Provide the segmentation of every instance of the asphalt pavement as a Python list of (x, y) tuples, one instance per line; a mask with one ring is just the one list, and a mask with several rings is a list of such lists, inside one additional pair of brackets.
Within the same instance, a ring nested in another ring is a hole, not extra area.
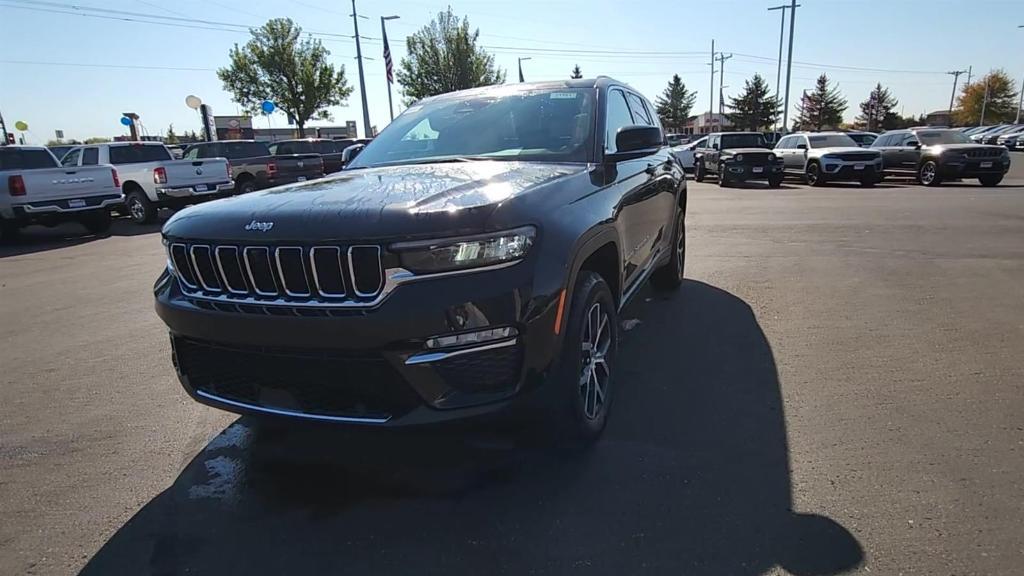
[(898, 185), (719, 189), (714, 183), (689, 184), (687, 282), (672, 296), (644, 289), (625, 311), (614, 409), (604, 438), (588, 451), (549, 446), (533, 437), (478, 425), (382, 434), (343, 432), (331, 429), (273, 430), (190, 401), (174, 378), (165, 330), (153, 312), (151, 287), (164, 262), (157, 230), (118, 221), (108, 238), (82, 237), (76, 226), (27, 230), (23, 239), (0, 252), (0, 574), (629, 574), (1017, 574), (1024, 563), (1024, 246), (1024, 160), (1002, 186), (991, 189), (968, 183), (931, 189)]

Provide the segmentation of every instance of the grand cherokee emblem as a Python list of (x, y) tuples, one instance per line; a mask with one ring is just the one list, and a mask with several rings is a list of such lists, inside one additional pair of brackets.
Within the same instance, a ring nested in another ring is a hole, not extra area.
[(274, 224), (273, 222), (261, 222), (253, 220), (243, 228), (248, 231), (257, 231), (266, 232), (271, 230)]

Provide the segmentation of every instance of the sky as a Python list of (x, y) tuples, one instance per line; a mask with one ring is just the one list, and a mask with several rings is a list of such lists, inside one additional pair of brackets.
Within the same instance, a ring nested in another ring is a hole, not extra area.
[[(334, 64), (343, 65), (353, 92), (345, 106), (330, 108), (332, 125), (355, 119), (363, 132), (350, 0), (0, 0), (0, 110), (10, 130), (16, 121), (28, 123), (27, 142), (44, 144), (59, 128), (68, 139), (125, 134), (119, 122), (122, 112), (136, 112), (148, 134), (201, 129), (199, 117), (183, 103), (187, 95), (197, 95), (221, 116), (240, 112), (214, 72), (227, 64), (229, 49), (250, 37), (246, 29), (176, 20), (157, 25), (152, 18), (108, 19), (84, 16), (71, 5), (257, 27), (272, 17), (289, 17), (322, 40)], [(360, 22), (370, 122), (382, 128), (389, 120), (379, 17), (400, 15), (388, 23), (388, 36), (396, 65), (406, 54), (404, 40), (448, 5), (480, 32), (479, 41), (513, 82), (517, 80), (517, 57), (530, 57), (522, 63), (526, 81), (565, 79), (577, 63), (585, 76), (607, 75), (630, 84), (653, 101), (675, 73), (698, 95), (694, 113), (707, 111), (713, 97), (717, 111), (718, 76), (712, 93), (709, 61), (712, 39), (718, 50), (734, 56), (725, 62), (725, 96), (739, 94), (746, 79), (759, 72), (775, 89), (781, 12), (766, 10), (787, 0), (668, 0), (652, 4), (604, 0), (449, 0), (357, 0)], [(876, 81), (890, 88), (905, 116), (948, 108), (954, 78), (945, 72), (973, 67), (974, 76), (1002, 67), (1020, 85), (1024, 71), (1024, 0), (800, 0), (796, 15), (790, 104), (823, 72), (833, 79), (850, 103), (845, 119), (852, 121)], [(254, 118), (255, 126), (286, 127), (284, 115)], [(401, 108), (400, 86), (395, 85), (396, 114)]]

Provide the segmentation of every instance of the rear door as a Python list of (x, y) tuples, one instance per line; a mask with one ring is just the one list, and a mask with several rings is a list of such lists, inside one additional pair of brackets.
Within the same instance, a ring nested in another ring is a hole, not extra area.
[[(641, 253), (646, 255), (643, 260), (648, 261), (656, 256), (657, 249), (671, 241), (672, 227), (676, 213), (675, 193), (677, 183), (676, 176), (678, 168), (667, 145), (663, 145), (658, 153), (647, 158), (645, 171), (649, 176), (650, 182), (638, 199), (641, 204), (644, 219), (645, 238), (651, 238), (641, 249)], [(663, 130), (654, 108), (640, 96), (632, 92), (627, 92), (627, 100), (635, 124), (655, 127)]]
[(919, 142), (916, 135), (908, 132), (902, 135), (894, 148), (897, 166), (903, 170), (915, 171), (920, 160), (921, 152), (918, 146)]
[(872, 143), (871, 148), (880, 152), (883, 162), (883, 169), (888, 170), (899, 169), (899, 157), (898, 150), (890, 144), (896, 139), (899, 138), (901, 133), (886, 133), (881, 135)]

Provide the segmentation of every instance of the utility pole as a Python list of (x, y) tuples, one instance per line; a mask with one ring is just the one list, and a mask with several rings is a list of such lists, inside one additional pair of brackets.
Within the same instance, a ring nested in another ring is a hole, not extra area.
[(722, 53), (717, 57), (720, 64), (719, 73), (719, 83), (720, 87), (719, 94), (719, 114), (723, 114), (724, 96), (724, 65), (725, 61), (733, 57), (731, 53), (727, 55)]
[(6, 125), (3, 118), (2, 113), (0, 113), (0, 146), (4, 146), (8, 144), (7, 137), (7, 133), (8, 134), (7, 130)]
[(714, 110), (714, 84), (715, 68), (714, 64), (715, 60), (715, 39), (712, 40), (711, 57), (711, 81), (709, 93), (709, 127)]
[(972, 73), (973, 66), (971, 65), (968, 70), (966, 84), (968, 85), (971, 83)]
[(385, 61), (386, 73), (386, 79), (388, 90), (388, 96), (390, 120), (394, 121), (394, 116), (392, 98), (393, 68), (392, 58), (389, 45), (388, 43), (385, 24), (387, 20), (392, 20), (400, 18), (396, 15), (390, 16), (381, 16), (381, 24), (383, 45), (383, 57)]
[[(768, 11), (781, 10), (780, 36), (778, 58), (776, 85), (776, 101), (781, 101), (781, 70), (785, 32), (786, 10), (790, 9), (790, 6), (785, 4), (769, 8)], [(778, 116), (775, 117), (775, 131), (778, 131)]]
[(951, 95), (949, 107), (949, 113), (952, 118), (953, 106), (957, 85), (958, 79), (961, 74), (966, 74), (968, 71), (957, 70), (959, 71), (951, 71), (946, 74), (954, 76), (954, 80), (953, 89)]
[(989, 81), (986, 77), (985, 90), (979, 126), (983, 126), (987, 104), (987, 101), (989, 97)]
[(792, 59), (795, 22), (796, 0), (791, 0), (790, 9), (790, 28), (788, 50), (787, 65), (786, 88), (783, 116), (783, 132), (787, 129), (789, 105), (789, 98), (791, 77)]
[(363, 110), (364, 134), (366, 138), (371, 138), (370, 117), (369, 117), (366, 88), (360, 39), (358, 27), (358, 18), (363, 17), (358, 15), (355, 4), (355, 0), (351, 0), (352, 2), (354, 28), (357, 53), (358, 72), (360, 83), (362, 108)]
[[(1019, 99), (1018, 108), (1015, 121), (1015, 124), (1019, 124), (1021, 117), (1021, 108), (1024, 107), (1024, 81), (1022, 81), (1022, 88), (1020, 92)], [(2, 118), (0, 118), (0, 123), (2, 123)]]
[(518, 57), (518, 66), (519, 82), (524, 83), (525, 81), (522, 69), (522, 64), (521, 66), (522, 61), (527, 60), (531, 60), (533, 57)]

